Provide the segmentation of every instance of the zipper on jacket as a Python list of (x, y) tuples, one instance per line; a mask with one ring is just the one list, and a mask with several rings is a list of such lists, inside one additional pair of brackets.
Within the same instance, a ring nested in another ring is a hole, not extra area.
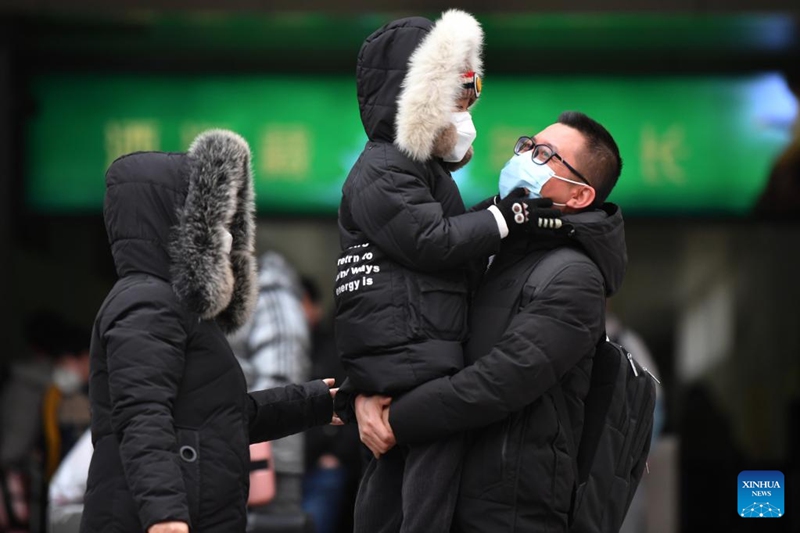
[(517, 522), (518, 516), (517, 509), (519, 497), (519, 490), (518, 488), (523, 454), (524, 442), (527, 432), (527, 428), (530, 417), (531, 406), (530, 404), (524, 408), (521, 415), (522, 417), (520, 435), (520, 440), (519, 449), (517, 455), (517, 460), (514, 469), (514, 488), (513, 492), (512, 517), (511, 532), (517, 532)]

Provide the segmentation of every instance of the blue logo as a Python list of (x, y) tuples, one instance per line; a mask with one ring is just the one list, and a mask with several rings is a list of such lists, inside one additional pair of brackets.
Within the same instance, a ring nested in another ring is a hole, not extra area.
[(779, 471), (741, 471), (738, 477), (738, 513), (741, 518), (779, 518), (785, 514), (784, 501), (784, 475)]

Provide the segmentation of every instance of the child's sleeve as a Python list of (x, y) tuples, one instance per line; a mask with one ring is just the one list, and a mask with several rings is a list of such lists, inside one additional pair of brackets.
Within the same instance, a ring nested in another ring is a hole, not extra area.
[(450, 217), (444, 217), (442, 206), (432, 195), (426, 183), (419, 177), (396, 170), (389, 170), (384, 172), (371, 183), (349, 199), (353, 220), (366, 235), (371, 243), (379, 247), (394, 260), (416, 270), (435, 270), (457, 267), (472, 259), (496, 253), (502, 239), (495, 216), (486, 209)]

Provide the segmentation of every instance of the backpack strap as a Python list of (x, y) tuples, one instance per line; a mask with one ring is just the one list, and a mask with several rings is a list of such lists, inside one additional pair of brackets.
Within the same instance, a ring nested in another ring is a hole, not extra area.
[[(566, 436), (568, 451), (572, 460), (574, 473), (575, 485), (577, 485), (579, 474), (579, 470), (577, 461), (576, 444), (569, 415), (563, 390), (560, 383), (550, 389), (550, 391), (558, 417), (563, 421), (563, 428)], [(605, 329), (597, 344), (596, 348), (607, 340), (607, 335)]]

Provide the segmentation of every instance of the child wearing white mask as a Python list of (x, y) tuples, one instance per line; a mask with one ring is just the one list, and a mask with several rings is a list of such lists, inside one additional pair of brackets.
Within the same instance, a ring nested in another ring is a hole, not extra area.
[(466, 71), (461, 78), (463, 90), (458, 96), (449, 119), (450, 123), (438, 133), (434, 141), (433, 153), (440, 156), (448, 170), (453, 171), (460, 169), (470, 161), (474, 152), (472, 145), (477, 136), (477, 132), (472, 120), (470, 109), (476, 102), (480, 94), (482, 81), (479, 75), (472, 71)]
[[(504, 236), (546, 226), (561, 214), (547, 201), (526, 199), (520, 189), (495, 204), (488, 200), (467, 212), (451, 172), (466, 165), (472, 157), (476, 133), (470, 111), (481, 91), (483, 31), (477, 21), (465, 12), (450, 9), (435, 23), (417, 16), (388, 23), (367, 38), (357, 58), (357, 92), (362, 121), (369, 140), (345, 181), (339, 214), (341, 252), (335, 286), (337, 349), (349, 377), (337, 396), (337, 410), (343, 418), (352, 418), (353, 399), (359, 394), (398, 395), (432, 379), (453, 374), (463, 366), (462, 342), (466, 339), (469, 294), (489, 255), (496, 253)], [(406, 532), (449, 532), (457, 492), (463, 452), (463, 436), (423, 445), (398, 447), (370, 463), (360, 485), (355, 512), (355, 533)]]

